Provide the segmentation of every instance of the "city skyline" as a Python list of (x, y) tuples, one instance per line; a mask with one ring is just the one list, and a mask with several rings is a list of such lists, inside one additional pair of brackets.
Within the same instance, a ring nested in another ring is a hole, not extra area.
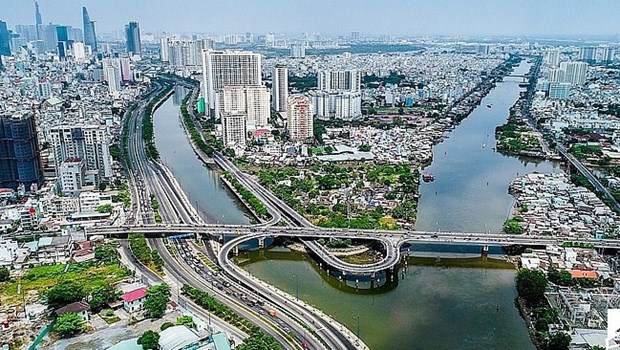
[[(475, 0), (466, 3), (452, 0), (410, 2), (402, 0), (393, 0), (382, 2), (348, 0), (336, 2), (301, 0), (293, 4), (272, 0), (254, 2), (246, 0), (220, 1), (209, 1), (191, 0), (183, 1), (183, 8), (176, 3), (159, 0), (148, 2), (141, 0), (126, 2), (115, 0), (103, 2), (92, 0), (63, 0), (63, 6), (57, 6), (58, 0), (40, 0), (39, 5), (43, 23), (51, 22), (81, 27), (81, 7), (86, 5), (100, 32), (122, 31), (128, 21), (139, 21), (144, 32), (162, 31), (186, 33), (266, 32), (289, 33), (315, 32), (326, 34), (344, 34), (355, 31), (370, 35), (447, 35), (480, 36), (500, 35), (511, 36), (549, 36), (564, 35), (587, 36), (616, 36), (620, 31), (620, 24), (615, 19), (615, 14), (620, 12), (620, 2), (605, 0), (586, 2), (566, 2), (557, 0), (542, 2), (526, 1), (517, 3), (505, 1)], [(20, 0), (5, 0), (5, 6), (12, 9), (8, 17), (3, 18), (11, 28), (18, 24), (32, 24), (35, 20), (35, 2)]]

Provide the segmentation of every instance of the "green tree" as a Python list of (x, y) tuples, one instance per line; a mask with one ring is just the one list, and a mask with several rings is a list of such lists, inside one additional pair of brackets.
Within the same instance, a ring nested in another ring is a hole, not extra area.
[(83, 331), (85, 327), (85, 324), (81, 317), (77, 313), (69, 312), (59, 317), (54, 325), (53, 330), (59, 334), (63, 338), (72, 336), (77, 334)]
[(108, 244), (101, 244), (95, 248), (95, 259), (104, 262), (105, 264), (118, 262), (118, 253), (115, 246)]
[(71, 303), (79, 301), (83, 299), (86, 295), (82, 286), (76, 282), (72, 281), (63, 281), (48, 291), (46, 295), (47, 299), (48, 307), (52, 309), (56, 309), (67, 305)]
[(194, 328), (196, 326), (193, 320), (192, 316), (186, 315), (180, 316), (182, 317), (177, 318), (177, 325), (184, 325), (190, 328)]
[(571, 341), (571, 337), (568, 333), (562, 332), (558, 332), (548, 337), (545, 347), (546, 350), (567, 350)]
[(160, 326), (160, 330), (162, 331), (168, 328), (175, 326), (175, 324), (171, 322), (165, 322)]
[(171, 294), (170, 291), (170, 287), (166, 284), (161, 284), (150, 287), (147, 291), (147, 297), (144, 302), (143, 307), (145, 310), (148, 317), (153, 318), (160, 318), (164, 315), (166, 308), (168, 302)]
[(107, 187), (107, 183), (103, 182), (101, 183), (100, 183), (98, 187), (99, 187), (99, 191), (103, 192), (104, 191), (105, 191)]
[(10, 276), (10, 271), (5, 267), (1, 267), (0, 270), (0, 282), (5, 282), (9, 280)]
[(358, 147), (358, 149), (359, 151), (364, 152), (369, 152), (371, 149), (371, 145), (367, 144), (363, 144)]
[(545, 300), (544, 295), (548, 282), (543, 272), (539, 270), (527, 269), (521, 269), (517, 272), (516, 279), (516, 286), (519, 297), (523, 298), (528, 306), (532, 307), (533, 306), (540, 305)]
[(117, 295), (114, 289), (108, 284), (96, 287), (92, 290), (90, 299), (89, 304), (93, 312), (98, 312), (104, 308), (108, 303), (116, 299)]
[(112, 211), (112, 205), (110, 204), (105, 204), (100, 206), (96, 209), (98, 213), (111, 213)]
[(142, 346), (143, 350), (153, 350), (158, 348), (160, 336), (158, 333), (151, 330), (147, 330), (138, 338), (137, 343)]

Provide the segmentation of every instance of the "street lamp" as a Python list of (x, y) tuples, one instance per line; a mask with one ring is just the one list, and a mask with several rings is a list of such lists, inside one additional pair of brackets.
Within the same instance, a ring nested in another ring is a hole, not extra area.
[(352, 318), (357, 320), (357, 339), (356, 344), (359, 344), (360, 336), (360, 318), (359, 314), (356, 316), (352, 316), (354, 317)]
[(296, 278), (296, 299), (298, 302), (299, 298), (299, 276), (296, 274), (292, 274), (292, 276)]

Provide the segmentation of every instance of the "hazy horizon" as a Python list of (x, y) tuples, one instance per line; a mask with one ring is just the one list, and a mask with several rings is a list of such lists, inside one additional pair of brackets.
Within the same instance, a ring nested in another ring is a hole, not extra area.
[[(354, 31), (370, 35), (394, 35), (529, 36), (572, 36), (577, 39), (581, 36), (616, 36), (620, 31), (620, 22), (616, 19), (620, 10), (620, 1), (609, 0), (577, 1), (564, 0), (534, 1), (475, 0), (465, 1), (454, 0), (418, 1), (394, 0), (377, 1), (369, 0), (296, 0), (292, 2), (277, 0), (230, 0), (226, 1), (186, 0), (178, 1), (150, 0), (38, 0), (44, 23), (64, 24), (82, 28), (81, 6), (87, 6), (91, 17), (96, 23), (98, 33), (120, 31), (128, 21), (139, 21), (143, 33), (160, 31), (183, 33), (262, 33), (271, 32), (292, 34), (305, 32), (328, 33), (347, 33)], [(17, 24), (34, 24), (34, 0), (3, 0), (4, 6), (12, 11), (0, 16), (12, 29)]]

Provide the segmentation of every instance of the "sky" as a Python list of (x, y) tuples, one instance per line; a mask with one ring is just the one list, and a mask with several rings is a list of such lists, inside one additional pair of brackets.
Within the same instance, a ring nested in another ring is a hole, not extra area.
[[(521, 36), (572, 36), (577, 39), (581, 36), (602, 35), (614, 36), (620, 32), (620, 1), (616, 0), (287, 0), (38, 0), (44, 23), (66, 24), (81, 28), (81, 7), (86, 6), (99, 32), (120, 31), (128, 21), (139, 21), (142, 32), (156, 32), (161, 30), (171, 33), (264, 33), (268, 32), (296, 34), (305, 32), (329, 34), (357, 32), (369, 35), (385, 34), (390, 35), (448, 35), (477, 36), (498, 35)], [(34, 24), (34, 0), (0, 0), (0, 20), (6, 21), (10, 29), (16, 24)]]

